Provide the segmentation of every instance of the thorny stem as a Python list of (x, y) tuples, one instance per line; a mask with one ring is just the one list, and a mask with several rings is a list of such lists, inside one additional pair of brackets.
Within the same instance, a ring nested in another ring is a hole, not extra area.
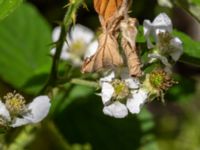
[[(61, 53), (63, 45), (64, 44), (67, 32), (69, 30), (70, 26), (73, 22), (75, 20), (76, 12), (83, 2), (83, 0), (71, 0), (68, 6), (68, 9), (64, 17), (63, 22), (61, 26), (61, 33), (59, 38), (57, 42), (56, 43), (56, 52), (53, 58), (52, 66), (51, 69), (50, 74), (46, 83), (39, 93), (39, 94), (43, 94), (48, 92), (56, 85), (58, 77), (58, 67)], [(34, 126), (30, 125), (23, 128), (22, 130), (17, 136), (12, 144), (4, 147), (4, 150), (22, 150), (28, 145), (35, 139), (35, 130), (37, 130), (38, 129)], [(63, 140), (59, 143), (62, 144), (62, 149), (68, 150), (69, 148), (68, 142), (67, 144), (66, 141)], [(52, 133), (57, 134), (58, 139), (61, 139), (61, 135), (57, 131), (54, 127), (54, 129), (52, 132)], [(54, 126), (52, 125), (47, 126), (51, 129), (53, 129)]]
[(59, 38), (57, 42), (56, 43), (56, 52), (53, 58), (53, 61), (51, 69), (50, 74), (46, 83), (42, 89), (39, 93), (42, 94), (50, 91), (56, 84), (56, 82), (58, 78), (58, 66), (62, 49), (64, 43), (66, 39), (65, 40), (68, 29), (69, 31), (70, 26), (73, 22), (75, 19), (76, 13), (78, 9), (83, 2), (83, 0), (71, 0), (68, 9), (64, 17), (63, 24), (61, 26), (61, 33)]

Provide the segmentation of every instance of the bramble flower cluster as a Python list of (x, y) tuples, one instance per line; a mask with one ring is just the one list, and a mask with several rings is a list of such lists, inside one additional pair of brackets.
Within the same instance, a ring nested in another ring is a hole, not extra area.
[[(183, 52), (182, 41), (177, 37), (173, 37), (171, 33), (172, 33), (172, 23), (170, 19), (165, 13), (162, 13), (156, 17), (152, 23), (148, 20), (144, 20), (143, 27), (144, 25), (144, 35), (147, 40), (147, 47), (150, 49), (152, 49), (152, 53), (149, 53), (148, 56), (150, 58), (149, 62), (151, 63), (157, 60), (160, 60), (165, 66), (165, 71), (169, 73), (171, 72), (172, 66), (173, 63), (171, 63), (172, 61), (175, 62), (178, 60)], [(153, 44), (152, 43), (150, 39), (152, 36), (155, 41), (155, 45)]]
[[(172, 24), (170, 18), (164, 13), (159, 14), (152, 23), (148, 20), (144, 20), (144, 35), (147, 40), (148, 54), (149, 59), (148, 62), (150, 67), (153, 62), (155, 62), (158, 64), (151, 71), (147, 73), (143, 71), (143, 76), (139, 78), (140, 77), (131, 77), (126, 69), (116, 69), (112, 71), (107, 76), (100, 79), (101, 91), (101, 95), (104, 106), (103, 110), (104, 114), (117, 118), (122, 118), (128, 115), (128, 109), (132, 113), (139, 113), (141, 108), (147, 101), (151, 101), (157, 97), (160, 97), (163, 102), (164, 100), (164, 92), (176, 82), (171, 78), (172, 68), (173, 64), (178, 60), (183, 52), (182, 43), (180, 39), (172, 36)], [(151, 41), (152, 36), (154, 41)]]
[(50, 107), (50, 100), (48, 96), (39, 96), (33, 99), (33, 100), (31, 103), (27, 104), (23, 96), (17, 93), (13, 92), (14, 93), (6, 93), (8, 94), (4, 96), (5, 103), (2, 102), (2, 100), (0, 100), (0, 126), (4, 128), (15, 127), (17, 127), (28, 124), (32, 124), (37, 123), (44, 119), (47, 115), (49, 111)]
[[(137, 28), (137, 19), (128, 16), (128, 6), (127, 1), (123, 1), (121, 0), (117, 7), (110, 12), (103, 12), (108, 10), (107, 8), (103, 9), (103, 3), (102, 6), (102, 10), (99, 9), (102, 2), (95, 1), (95, 9), (99, 15), (100, 21), (102, 28), (102, 33), (99, 35), (98, 40), (94, 40), (94, 33), (89, 29), (81, 25), (75, 25), (67, 35), (66, 39), (67, 43), (64, 44), (61, 55), (61, 59), (64, 60), (71, 61), (72, 65), (79, 66), (83, 63), (81, 71), (84, 73), (101, 71), (105, 76), (99, 79), (99, 84), (102, 92), (97, 95), (100, 95), (104, 106), (103, 113), (109, 116), (117, 118), (123, 118), (128, 115), (128, 112), (135, 114), (139, 113), (144, 104), (158, 98), (164, 101), (164, 94), (172, 85), (176, 83), (172, 78), (172, 70), (173, 66), (179, 59), (183, 52), (182, 42), (179, 38), (172, 35), (173, 28), (172, 27), (172, 22), (168, 16), (164, 13), (159, 14), (152, 22), (149, 20), (144, 20), (143, 25), (144, 36), (147, 44), (146, 49), (139, 49), (136, 44), (136, 38), (138, 33)], [(56, 28), (53, 32), (53, 41), (57, 40), (60, 33), (60, 28)], [(55, 49), (51, 49), (51, 54), (55, 55)], [(145, 59), (142, 58), (142, 54), (145, 54)], [(86, 60), (82, 61), (83, 57)]]

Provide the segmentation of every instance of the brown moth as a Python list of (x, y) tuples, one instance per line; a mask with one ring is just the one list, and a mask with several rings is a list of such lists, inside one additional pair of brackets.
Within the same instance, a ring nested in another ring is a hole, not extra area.
[(99, 71), (105, 68), (113, 68), (117, 66), (119, 66), (123, 64), (123, 60), (120, 54), (119, 53), (118, 49), (118, 45), (117, 41), (113, 35), (109, 34), (102, 33), (99, 37), (99, 45), (98, 50), (95, 55), (94, 54), (91, 58), (87, 58), (84, 62), (82, 67), (82, 71), (83, 73), (90, 72)]
[(120, 28), (122, 32), (122, 46), (124, 50), (127, 60), (128, 67), (129, 69), (129, 73), (131, 76), (135, 76), (138, 77), (142, 75), (142, 73), (140, 67), (140, 61), (137, 53), (136, 44), (137, 28), (136, 29), (137, 20), (134, 18), (127, 18), (120, 22)]
[[(119, 45), (118, 46), (117, 38), (119, 27), (119, 23), (122, 18), (123, 20), (123, 12), (125, 11), (126, 7), (126, 0), (122, 0), (123, 4), (117, 9), (112, 14), (112, 15), (107, 23), (105, 21), (104, 17), (100, 15), (99, 16), (100, 21), (102, 26), (103, 32), (99, 37), (98, 43), (99, 43), (98, 49), (96, 53), (91, 57), (86, 59), (83, 64), (82, 66), (82, 70), (80, 70), (84, 73), (89, 72), (100, 71), (100, 70), (113, 68), (119, 66), (123, 64), (123, 60), (120, 54), (118, 49)], [(103, 12), (103, 9), (108, 3), (110, 7), (111, 6), (110, 2), (115, 2), (111, 0), (99, 1), (94, 0), (95, 9), (97, 9), (97, 12)], [(117, 6), (122, 1), (114, 1), (117, 2)], [(108, 11), (107, 9), (104, 11)]]
[(123, 1), (124, 0), (94, 0), (94, 7), (97, 13), (104, 18), (104, 21), (107, 22), (112, 15), (113, 17), (113, 15), (118, 9), (120, 5), (121, 7), (121, 5)]

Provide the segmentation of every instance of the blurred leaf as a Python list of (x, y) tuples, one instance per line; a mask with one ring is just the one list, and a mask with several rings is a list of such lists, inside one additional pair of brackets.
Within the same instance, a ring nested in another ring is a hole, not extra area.
[(48, 44), (52, 43), (51, 42), (51, 36), (50, 29), (48, 25), (33, 6), (29, 4), (23, 4), (12, 14), (0, 23), (0, 51), (1, 49), (0, 58), (0, 74), (1, 78), (10, 84), (19, 89), (31, 93), (36, 93), (44, 83), (48, 70), (50, 69), (49, 48)]
[[(147, 111), (142, 115), (143, 119), (138, 119), (136, 115), (130, 115), (123, 119), (118, 119), (104, 115), (102, 111), (103, 107), (100, 97), (94, 96), (84, 98), (84, 97), (78, 99), (69, 105), (67, 109), (56, 117), (55, 118), (57, 125), (60, 129), (61, 132), (71, 144), (76, 143), (83, 144), (89, 142), (94, 150), (112, 150), (110, 149), (119, 150), (125, 149), (127, 150), (138, 149), (141, 143), (140, 143), (144, 134), (146, 136), (152, 135), (151, 131), (153, 126), (153, 121), (151, 117)], [(142, 123), (144, 126), (145, 132), (141, 131), (143, 130)], [(152, 142), (155, 139), (151, 139)], [(145, 142), (142, 144), (146, 144)]]
[(190, 37), (183, 33), (178, 31), (174, 31), (174, 35), (179, 37), (183, 42), (184, 53), (181, 57), (180, 61), (184, 63), (189, 64), (200, 67), (200, 42), (195, 41), (190, 38)]
[(152, 114), (145, 108), (139, 113), (141, 114), (138, 114), (138, 117), (141, 123), (141, 128), (143, 136), (142, 135), (141, 142), (141, 146), (139, 150), (159, 150), (155, 136), (152, 131), (153, 131), (153, 130), (155, 126)]
[[(59, 114), (63, 112), (73, 101), (83, 99), (94, 93), (94, 89), (90, 88), (86, 86), (76, 85), (66, 84), (65, 86), (65, 90), (57, 91), (55, 91), (54, 95), (56, 95), (52, 101), (51, 114), (54, 116)], [(59, 89), (54, 89), (57, 90)]]
[(20, 5), (23, 0), (0, 0), (0, 20), (4, 19), (6, 17), (12, 12), (14, 11), (12, 10), (14, 10)]
[(200, 22), (200, 1), (198, 0), (183, 0), (185, 1), (181, 0), (175, 0), (174, 3), (187, 11), (193, 16)]
[(196, 88), (196, 81), (193, 79), (179, 75), (176, 75), (175, 77), (175, 81), (179, 81), (177, 82), (179, 83), (170, 88), (168, 92), (166, 93), (166, 97), (168, 100), (177, 101), (183, 102), (184, 101), (189, 101), (187, 100), (191, 99), (195, 92)]

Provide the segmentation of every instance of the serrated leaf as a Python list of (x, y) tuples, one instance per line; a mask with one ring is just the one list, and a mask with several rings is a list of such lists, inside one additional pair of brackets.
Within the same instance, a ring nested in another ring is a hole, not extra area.
[(12, 12), (20, 5), (23, 0), (0, 0), (0, 20), (4, 19), (6, 17)]
[(49, 52), (49, 45), (51, 42), (51, 34), (49, 26), (33, 6), (29, 4), (23, 4), (13, 13), (8, 17), (1, 22), (0, 23), (0, 67), (0, 76), (3, 80), (7, 82), (16, 88), (31, 93), (36, 93), (40, 89), (42, 84), (44, 84), (47, 72), (50, 68), (50, 57), (48, 56)]
[(200, 42), (198, 42), (193, 40), (187, 35), (181, 32), (175, 31), (174, 30), (174, 35), (180, 38), (183, 42), (183, 46), (184, 52), (182, 56), (181, 57), (180, 61), (188, 64), (194, 65), (200, 67)]

